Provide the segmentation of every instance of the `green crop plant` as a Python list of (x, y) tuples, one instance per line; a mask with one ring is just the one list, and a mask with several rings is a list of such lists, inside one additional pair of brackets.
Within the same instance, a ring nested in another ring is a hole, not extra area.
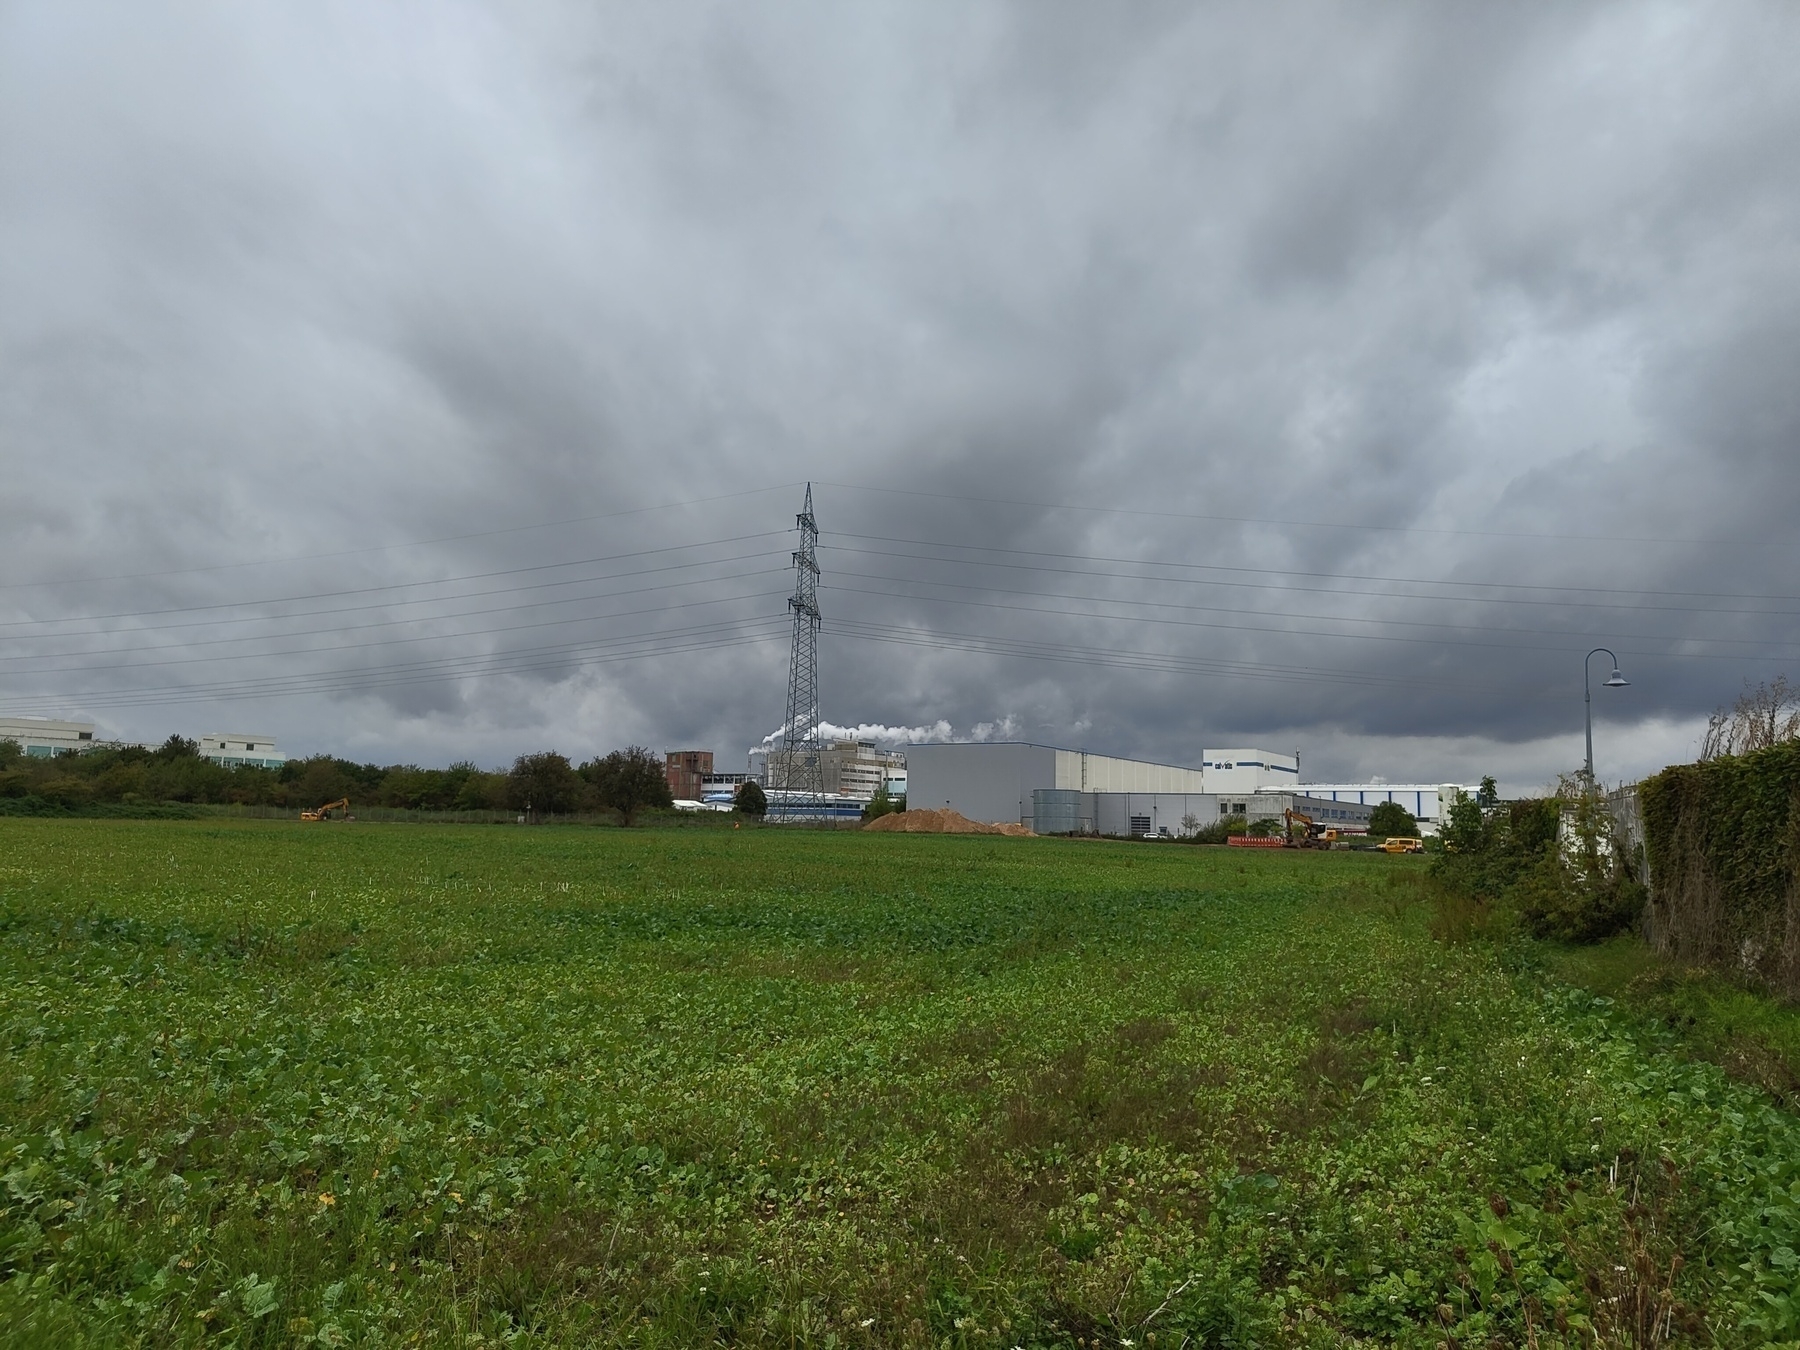
[(1421, 860), (1346, 853), (1150, 848), (1106, 842), (778, 830), (604, 830), (13, 819), (0, 823), (0, 1342), (8, 1345), (1049, 1346), (1648, 1344), (1621, 1310), (1651, 1310), (1654, 1336), (1733, 1345), (1799, 1336), (1800, 1126), (1756, 1092), (1670, 1053), (1656, 1026), (1506, 962), (1494, 944), (1434, 941)]

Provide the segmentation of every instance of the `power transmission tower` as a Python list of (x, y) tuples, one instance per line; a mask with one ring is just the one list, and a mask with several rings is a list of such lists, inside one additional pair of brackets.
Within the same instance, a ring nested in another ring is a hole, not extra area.
[(796, 517), (801, 546), (792, 554), (795, 570), (795, 591), (788, 602), (794, 618), (786, 716), (779, 756), (771, 758), (770, 785), (779, 790), (770, 794), (768, 814), (777, 818), (815, 815), (823, 800), (822, 746), (819, 731), (817, 639), (821, 621), (816, 595), (820, 572), (817, 561), (818, 528), (814, 517), (811, 486), (808, 482), (803, 511)]

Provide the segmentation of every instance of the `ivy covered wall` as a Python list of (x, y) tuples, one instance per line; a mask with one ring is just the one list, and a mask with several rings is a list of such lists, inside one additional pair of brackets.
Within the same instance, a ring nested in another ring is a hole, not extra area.
[(1651, 896), (1645, 916), (1649, 939), (1661, 951), (1680, 960), (1733, 969), (1789, 1000), (1800, 1001), (1800, 742), (1789, 741), (1754, 753), (1669, 768), (1642, 784), (1640, 792), (1650, 866)]

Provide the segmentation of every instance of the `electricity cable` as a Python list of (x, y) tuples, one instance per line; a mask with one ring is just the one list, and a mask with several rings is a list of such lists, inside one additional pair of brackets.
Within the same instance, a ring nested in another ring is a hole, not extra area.
[[(1272, 567), (1255, 567), (1123, 558), (975, 545), (958, 545), (831, 532), (833, 537), (905, 544), (920, 547), (1001, 553), (1017, 556), (1142, 567), (1270, 576), (1294, 576), (1315, 579), (1379, 582), (1425, 586), (1556, 591), (1578, 594), (1615, 594), (1757, 600), (1800, 603), (1800, 596), (1655, 591), (1600, 587), (1569, 587), (1544, 584), (1453, 581), (1305, 571)], [(1350, 591), (1339, 588), (1283, 587), (1265, 583), (1224, 582), (1208, 578), (1142, 576), (1135, 574), (944, 556), (825, 545), (831, 551), (931, 562), (1144, 581), (1231, 586), (1325, 594), (1468, 603), (1528, 604), (1570, 606), (1570, 600)], [(1726, 610), (1713, 606), (1639, 606), (1594, 602), (1590, 608), (1665, 610), (1676, 612), (1727, 613), (1769, 617), (1800, 617), (1796, 612), (1777, 610)]]
[(1283, 528), (1308, 528), (1486, 538), (1664, 544), (1674, 543), (1717, 546), (1795, 547), (1800, 540), (1774, 540), (1686, 538), (1670, 535), (1636, 536), (1518, 532), (1362, 523), (1272, 519), (1237, 515), (1214, 515), (1086, 505), (1073, 505), (933, 492), (815, 479), (816, 484), (853, 491), (889, 494), (973, 504), (1012, 506), (1030, 509), (1135, 516), (1233, 525), (1250, 524)]
[[(781, 535), (787, 531), (770, 530), (706, 541), (698, 546), (692, 542), (583, 559), (496, 570), (453, 577), (310, 593), (297, 596), (276, 597), (152, 610), (128, 611), (108, 614), (73, 616), (64, 619), (0, 621), (3, 627), (142, 617), (301, 602), (309, 600), (338, 598), (526, 574), (647, 556), (698, 547), (707, 547)], [(691, 564), (674, 564), (670, 567), (703, 565), (705, 559)]]
[(528, 532), (577, 524), (588, 524), (658, 511), (678, 509), (789, 489), (798, 484), (786, 483), (709, 497), (628, 509), (621, 511), (417, 540), (317, 553), (289, 555), (193, 567), (108, 575), (99, 577), (53, 579), (0, 583), (0, 591), (17, 589), (80, 585), (122, 580), (139, 580), (331, 559)]

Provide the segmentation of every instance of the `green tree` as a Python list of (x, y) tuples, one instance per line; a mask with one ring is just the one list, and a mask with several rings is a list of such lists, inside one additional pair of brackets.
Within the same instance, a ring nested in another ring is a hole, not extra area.
[(510, 779), (506, 774), (476, 770), (471, 767), (471, 771), (462, 777), (451, 804), (455, 810), (465, 811), (505, 809)]
[(183, 737), (178, 734), (171, 734), (154, 754), (154, 758), (163, 761), (173, 761), (181, 759), (198, 757), (199, 747), (196, 741)]
[(1391, 801), (1384, 801), (1373, 808), (1368, 826), (1370, 835), (1385, 837), (1419, 837), (1419, 832), (1416, 817), (1399, 803)]
[(874, 797), (863, 809), (862, 818), (865, 823), (885, 815), (902, 812), (906, 809), (904, 796), (890, 797), (885, 787), (877, 791)]
[(629, 828), (638, 813), (648, 807), (672, 807), (673, 800), (662, 762), (648, 748), (632, 746), (622, 751), (616, 751), (582, 766), (581, 775), (593, 788), (598, 802), (602, 807), (617, 812), (622, 827)]
[(766, 795), (760, 785), (752, 780), (741, 784), (734, 796), (734, 810), (742, 814), (758, 817), (766, 816), (767, 808)]
[(1490, 809), (1498, 806), (1499, 802), (1496, 780), (1491, 776), (1484, 776), (1481, 780), (1476, 798), (1477, 805), (1484, 809)]
[(546, 751), (536, 754), (518, 756), (508, 776), (505, 797), (508, 806), (516, 810), (528, 810), (538, 814), (568, 814), (576, 809), (583, 794), (581, 778), (565, 757), (555, 752)]
[(365, 797), (360, 783), (345, 771), (345, 763), (329, 756), (319, 755), (300, 761), (289, 761), (284, 769), (294, 769), (294, 775), (285, 794), (288, 806), (309, 809), (340, 799), (358, 800)]

